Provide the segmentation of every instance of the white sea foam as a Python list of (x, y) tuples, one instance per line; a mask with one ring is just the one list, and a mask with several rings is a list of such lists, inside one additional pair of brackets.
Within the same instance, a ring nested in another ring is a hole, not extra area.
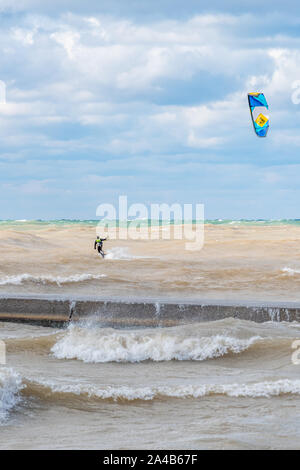
[(284, 267), (281, 271), (287, 275), (292, 276), (294, 276), (296, 274), (300, 274), (300, 270), (295, 269), (287, 267)]
[(106, 400), (124, 400), (128, 401), (137, 400), (153, 400), (159, 398), (196, 398), (194, 399), (212, 395), (220, 395), (232, 397), (266, 398), (289, 394), (300, 395), (300, 380), (281, 379), (281, 380), (242, 384), (235, 383), (231, 384), (213, 384), (158, 386), (139, 387), (121, 386), (114, 386), (98, 387), (89, 384), (57, 383), (47, 380), (40, 379), (31, 383), (48, 388), (53, 393), (80, 395), (88, 396), (90, 398), (98, 398)]
[(166, 329), (161, 329), (147, 333), (138, 331), (118, 331), (111, 329), (89, 328), (82, 328), (72, 324), (65, 334), (52, 348), (52, 352), (57, 359), (76, 359), (91, 363), (112, 362), (139, 362), (147, 360), (157, 361), (186, 360), (202, 361), (223, 356), (230, 353), (238, 354), (246, 350), (254, 344), (260, 341), (260, 337), (256, 336), (246, 339), (239, 339), (232, 337), (219, 335), (206, 337), (186, 336), (177, 332), (170, 332)]
[(31, 282), (39, 284), (56, 284), (58, 285), (72, 283), (78, 283), (87, 281), (92, 280), (97, 280), (107, 276), (104, 274), (79, 274), (71, 275), (66, 277), (47, 275), (33, 275), (25, 273), (13, 276), (6, 276), (0, 279), (0, 286), (9, 285), (20, 285), (27, 282)]
[(20, 400), (19, 391), (23, 388), (21, 376), (12, 369), (10, 368), (0, 368), (0, 425), (7, 420), (9, 413), (15, 406)]
[(114, 247), (106, 252), (106, 254), (105, 259), (116, 260), (128, 260), (137, 259), (141, 257), (131, 255), (127, 247)]

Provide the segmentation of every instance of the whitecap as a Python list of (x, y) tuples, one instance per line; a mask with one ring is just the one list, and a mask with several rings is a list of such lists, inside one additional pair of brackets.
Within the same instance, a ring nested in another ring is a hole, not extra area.
[(163, 386), (143, 386), (139, 387), (123, 386), (115, 386), (111, 385), (99, 387), (89, 384), (60, 383), (42, 379), (31, 381), (32, 385), (36, 384), (43, 387), (50, 389), (52, 393), (66, 394), (70, 394), (78, 396), (86, 396), (93, 399), (98, 399), (120, 401), (149, 400), (169, 398), (184, 399), (190, 398), (197, 399), (207, 396), (212, 396), (221, 395), (236, 398), (267, 398), (290, 394), (293, 395), (300, 395), (300, 380), (283, 379), (275, 381), (269, 381), (250, 383), (214, 384), (194, 384)]
[(21, 376), (11, 368), (0, 368), (0, 424), (6, 421), (9, 415), (9, 413), (17, 404), (20, 400), (19, 391), (24, 387)]
[(254, 336), (248, 339), (240, 339), (223, 335), (218, 335), (205, 337), (193, 336), (185, 336), (176, 331), (170, 332), (166, 328), (148, 332), (142, 331), (124, 331), (111, 329), (91, 328), (85, 328), (72, 324), (64, 335), (52, 348), (52, 352), (57, 359), (76, 359), (86, 362), (94, 363), (115, 362), (139, 362), (148, 360), (157, 361), (169, 361), (174, 360), (185, 361), (189, 360), (202, 361), (224, 356), (228, 354), (239, 354), (263, 339), (258, 336)]
[(20, 285), (26, 282), (31, 282), (39, 284), (55, 284), (59, 285), (64, 284), (85, 282), (91, 280), (97, 280), (107, 276), (104, 274), (77, 274), (64, 277), (60, 276), (44, 275), (33, 275), (26, 273), (13, 276), (7, 276), (0, 278), (0, 286), (9, 285)]

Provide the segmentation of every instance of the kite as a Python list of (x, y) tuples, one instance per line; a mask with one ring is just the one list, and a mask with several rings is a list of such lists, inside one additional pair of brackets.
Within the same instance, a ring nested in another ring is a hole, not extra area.
[(269, 127), (268, 104), (265, 97), (263, 93), (248, 93), (248, 99), (252, 121), (256, 135), (260, 137), (266, 137)]

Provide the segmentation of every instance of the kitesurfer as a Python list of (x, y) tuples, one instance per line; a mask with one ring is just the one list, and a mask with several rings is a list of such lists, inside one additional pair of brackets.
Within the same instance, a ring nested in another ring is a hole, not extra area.
[(107, 239), (105, 238), (100, 238), (98, 235), (94, 243), (94, 249), (97, 249), (99, 254), (104, 258), (105, 254), (103, 251), (103, 242)]

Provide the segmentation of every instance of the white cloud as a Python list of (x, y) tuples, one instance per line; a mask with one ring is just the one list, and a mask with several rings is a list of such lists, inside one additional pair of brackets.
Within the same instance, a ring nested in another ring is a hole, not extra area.
[[(258, 48), (255, 40), (252, 50), (248, 43), (245, 50), (242, 43), (236, 43), (235, 29), (247, 22), (251, 24), (255, 19), (248, 15), (240, 17), (229, 15), (201, 15), (186, 21), (165, 21), (146, 25), (103, 17), (80, 17), (71, 14), (61, 17), (57, 23), (46, 17), (31, 16), (26, 19), (27, 28), (10, 29), (9, 34), (18, 38), (25, 47), (29, 44), (36, 49), (32, 52), (22, 50), (30, 68), (36, 57), (50, 56), (51, 72), (55, 70), (56, 78), (44, 76), (40, 84), (35, 76), (31, 87), (28, 82), (26, 91), (19, 86), (11, 89), (11, 100), (2, 112), (7, 117), (26, 117), (26, 124), (40, 127), (57, 123), (76, 123), (86, 126), (99, 126), (105, 130), (106, 138), (99, 141), (99, 148), (112, 153), (127, 151), (131, 154), (171, 146), (175, 144), (194, 148), (212, 148), (226, 142), (231, 128), (237, 129), (249, 119), (245, 97), (249, 88), (263, 85), (271, 101), (282, 85), (287, 87), (289, 76), (296, 76), (298, 72), (298, 53), (287, 50)], [(188, 87), (189, 80), (199, 78), (199, 88), (204, 100), (209, 77), (204, 84), (201, 78), (204, 73), (219, 76), (220, 88), (225, 77), (238, 77), (246, 64), (263, 58), (273, 64), (268, 74), (254, 75), (252, 67), (237, 91), (223, 96), (222, 100), (208, 101), (205, 105), (185, 105), (150, 104), (152, 97), (166, 92), (169, 81), (186, 81)], [(49, 148), (57, 146), (63, 151), (64, 144), (55, 139), (47, 144)], [(14, 120), (14, 126), (22, 125), (20, 120)], [(77, 143), (79, 149), (90, 145)], [(114, 129), (118, 129), (114, 136)]]
[(224, 143), (225, 139), (224, 138), (216, 137), (198, 137), (196, 136), (194, 131), (191, 131), (188, 136), (188, 144), (190, 147), (199, 148), (205, 148), (216, 147)]
[[(124, 180), (110, 171), (134, 175), (135, 170), (144, 178), (162, 171), (175, 177), (186, 170), (199, 173), (205, 161), (212, 159), (225, 167), (217, 166), (216, 172), (224, 173), (234, 161), (269, 166), (274, 158), (281, 166), (290, 155), (292, 164), (300, 144), (298, 134), (300, 122), (300, 107), (291, 103), (292, 82), (300, 79), (300, 39), (289, 33), (289, 24), (294, 32), (295, 19), (287, 16), (280, 17), (270, 12), (261, 19), (252, 14), (206, 14), (170, 20), (142, 21), (102, 15), (88, 11), (80, 15), (69, 13), (49, 15), (18, 15), (15, 25), (2, 19), (0, 34), (1, 66), (1, 78), (7, 85), (7, 104), (0, 108), (0, 136), (3, 149), (1, 164), (11, 165), (20, 159), (19, 172), (40, 169), (42, 179), (37, 173), (20, 188), (28, 193), (49, 190), (44, 162), (48, 162), (47, 173), (60, 161), (70, 162), (71, 166), (69, 177), (73, 179), (76, 167), (84, 184), (106, 183), (121, 187)], [(257, 89), (264, 91), (270, 104), (271, 126), (268, 138), (263, 142), (255, 139), (251, 126), (246, 94)], [(287, 180), (277, 179), (278, 171), (269, 168), (263, 173), (252, 171), (260, 184), (279, 185)], [(242, 166), (229, 168), (236, 175), (230, 179), (232, 185), (238, 185), (241, 175), (247, 178), (247, 168)], [(105, 174), (98, 173), (94, 175), (90, 167), (98, 161)], [(28, 159), (36, 162), (28, 164)]]
[(62, 45), (65, 50), (67, 54), (69, 59), (73, 60), (78, 58), (78, 50), (79, 46), (78, 46), (80, 38), (80, 34), (76, 32), (70, 31), (66, 31), (62, 32), (56, 32), (51, 34), (50, 37), (51, 39), (55, 40), (58, 44)]
[(34, 36), (36, 32), (35, 30), (25, 30), (21, 28), (13, 28), (12, 31), (12, 39), (16, 39), (14, 40), (19, 41), (24, 45), (33, 45), (34, 43)]

